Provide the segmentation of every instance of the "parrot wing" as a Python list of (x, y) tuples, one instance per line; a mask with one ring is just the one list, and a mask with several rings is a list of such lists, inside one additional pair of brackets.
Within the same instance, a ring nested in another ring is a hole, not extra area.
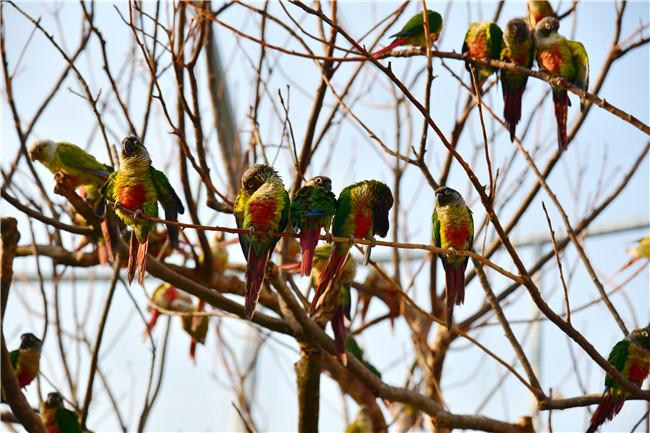
[[(234, 213), (236, 224), (239, 229), (244, 228), (245, 208), (247, 199), (244, 190), (241, 190), (237, 195), (234, 207)], [(250, 240), (246, 234), (240, 233), (238, 236), (244, 257), (248, 257), (248, 253), (250, 246)]]
[(440, 228), (440, 222), (437, 214), (437, 210), (434, 209), (433, 215), (432, 217), (433, 227), (432, 234), (434, 245), (439, 248), (441, 247)]
[(390, 36), (399, 38), (406, 37), (410, 37), (422, 34), (424, 29), (423, 25), (423, 17), (422, 12), (419, 12), (410, 18), (404, 26), (399, 32), (395, 34)]
[(57, 150), (57, 154), (64, 165), (84, 171), (106, 178), (110, 175), (113, 170), (111, 167), (97, 161), (94, 156), (93, 156), (77, 146), (69, 143), (62, 142), (58, 144)]
[(501, 53), (503, 42), (502, 32), (498, 25), (494, 22), (490, 22), (487, 29), (486, 36), (486, 41), (489, 51), (489, 57), (492, 59), (499, 59)]
[[(613, 347), (608, 357), (608, 362), (614, 366), (618, 370), (616, 371), (622, 372), (628, 359), (628, 351), (630, 343), (629, 340), (621, 340)], [(616, 384), (609, 375), (606, 375), (605, 382), (605, 387), (610, 388)]]
[[(589, 63), (587, 51), (582, 43), (574, 41), (567, 41), (568, 46), (572, 54), (577, 73), (575, 82), (574, 84), (585, 91), (588, 91), (589, 83)], [(585, 102), (581, 100), (581, 111), (584, 111), (585, 106)]]
[(474, 224), (472, 211), (468, 208), (467, 209), (470, 223), (468, 245), (467, 250), (472, 250), (473, 248), (474, 232)]
[(346, 236), (350, 233), (345, 233), (345, 229), (347, 217), (350, 214), (352, 205), (351, 192), (350, 193), (351, 187), (349, 186), (342, 190), (339, 196), (337, 209), (335, 214), (332, 231), (334, 236)]
[(63, 433), (83, 433), (79, 423), (77, 416), (73, 412), (66, 409), (61, 408), (57, 410), (56, 419), (59, 429)]
[[(150, 166), (150, 171), (152, 180), (157, 193), (157, 197), (165, 212), (165, 219), (172, 221), (177, 221), (177, 216), (184, 213), (184, 207), (180, 199), (169, 182), (164, 173)], [(178, 227), (171, 225), (167, 225), (169, 243), (174, 249), (177, 245), (178, 241)]]
[[(114, 187), (118, 173), (117, 171), (110, 174), (107, 180), (104, 184), (100, 189), (100, 192), (104, 198), (110, 201), (114, 201), (115, 199), (113, 195)], [(96, 210), (98, 215), (103, 217), (105, 213), (105, 204), (106, 204), (104, 200), (100, 200), (97, 205), (97, 209)]]
[(20, 350), (16, 349), (18, 350), (14, 350), (9, 353), (11, 366), (15, 370), (17, 367), (20, 356)]

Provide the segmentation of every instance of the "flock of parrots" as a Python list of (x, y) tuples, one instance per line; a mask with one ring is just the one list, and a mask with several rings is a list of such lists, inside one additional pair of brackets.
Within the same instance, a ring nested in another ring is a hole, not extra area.
[[(301, 263), (284, 267), (311, 277), (315, 291), (309, 309), (313, 314), (327, 296), (335, 301), (331, 319), (339, 357), (345, 364), (346, 348), (350, 349), (343, 317), (350, 315), (350, 284), (356, 272), (356, 264), (349, 252), (356, 238), (370, 240), (364, 256), (364, 264), (368, 263), (375, 235), (385, 237), (389, 229), (389, 212), (394, 202), (389, 186), (375, 180), (365, 180), (345, 187), (336, 199), (329, 177), (316, 176), (305, 183), (291, 200), (278, 173), (269, 165), (255, 164), (244, 172), (233, 209), (237, 227), (244, 230), (238, 236), (247, 263), (245, 275), (245, 318), (253, 317), (268, 263), (282, 232), (290, 225), (300, 235)], [(156, 236), (155, 223), (138, 216), (158, 217), (158, 202), (163, 206), (166, 220), (174, 222), (184, 211), (183, 205), (164, 173), (153, 168), (148, 151), (137, 137), (129, 136), (123, 140), (118, 171), (102, 163), (74, 144), (41, 139), (29, 147), (30, 158), (41, 163), (56, 175), (56, 180), (77, 191), (96, 209), (106, 215), (102, 224), (104, 238), (94, 240), (102, 257), (112, 257), (111, 229), (104, 227), (112, 211), (131, 231), (127, 275), (130, 284), (137, 271), (139, 283), (144, 284), (150, 237)], [(559, 23), (547, 1), (529, 1), (529, 24), (518, 18), (508, 22), (504, 36), (495, 22), (472, 24), (466, 35), (463, 51), (476, 58), (498, 59), (530, 68), (535, 57), (543, 69), (585, 89), (588, 81), (588, 60), (583, 45), (558, 36)], [(464, 302), (466, 258), (453, 252), (472, 250), (474, 230), (472, 214), (460, 193), (448, 186), (435, 190), (432, 239), (434, 245), (452, 252), (440, 255), (446, 282), (447, 326), (451, 330), (453, 307)], [(636, 329), (614, 346), (607, 360), (627, 379), (640, 386), (650, 370), (650, 328)], [(21, 388), (31, 383), (38, 373), (42, 342), (31, 333), (22, 334), (20, 347), (10, 353), (11, 361)], [(504, 69), (501, 74), (505, 104), (504, 113), (512, 138), (521, 115), (521, 99), (528, 77)], [(62, 395), (54, 392), (41, 405), (41, 415), (49, 432), (75, 433), (81, 431), (76, 415), (63, 407)], [(587, 432), (592, 433), (607, 419), (612, 419), (621, 409), (626, 397), (625, 391), (606, 374), (604, 396), (593, 416)], [(190, 296), (164, 283), (154, 293), (153, 302), (161, 308), (187, 312), (203, 311), (204, 302), (194, 307)], [(417, 14), (395, 35), (392, 43), (373, 55), (380, 56), (400, 45), (425, 46), (423, 14)], [(560, 149), (566, 149), (567, 91), (553, 87)], [(193, 358), (196, 342), (204, 341), (208, 326), (207, 316), (183, 316), (183, 327), (192, 337), (191, 354)], [(442, 18), (437, 12), (427, 11), (430, 39), (436, 41), (442, 26)], [(178, 227), (170, 223), (162, 239), (172, 250), (178, 243)], [(348, 242), (333, 242), (317, 247), (322, 230), (336, 237), (348, 238)], [(476, 78), (480, 84), (493, 72), (492, 68), (476, 67)], [(150, 331), (160, 313), (155, 309), (146, 329)]]

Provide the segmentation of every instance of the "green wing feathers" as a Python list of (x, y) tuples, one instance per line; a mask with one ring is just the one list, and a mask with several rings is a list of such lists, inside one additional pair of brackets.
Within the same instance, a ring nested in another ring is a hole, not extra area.
[(432, 218), (433, 226), (433, 237), (434, 245), (439, 248), (441, 247), (440, 228), (440, 222), (438, 218), (437, 212), (438, 211), (434, 210)]
[(72, 169), (76, 169), (88, 172), (90, 174), (96, 175), (105, 179), (112, 171), (111, 167), (97, 161), (94, 156), (93, 156), (77, 146), (63, 142), (58, 144), (57, 150), (57, 154), (62, 163), (66, 166)]
[[(157, 195), (158, 200), (161, 204), (165, 212), (165, 219), (172, 221), (176, 221), (179, 214), (184, 214), (184, 207), (180, 199), (169, 182), (165, 174), (162, 172), (150, 166), (151, 179), (152, 178)], [(178, 243), (178, 227), (171, 225), (167, 225), (169, 243), (174, 249)]]
[(58, 426), (61, 433), (82, 433), (78, 418), (73, 412), (66, 409), (61, 408), (57, 410), (56, 418)]
[(11, 366), (15, 370), (17, 367), (20, 356), (20, 351), (18, 350), (14, 350), (9, 353)]
[(503, 39), (502, 31), (496, 23), (490, 22), (488, 26), (486, 34), (487, 38), (487, 44), (489, 51), (489, 55), (491, 59), (499, 59), (501, 54)]
[[(614, 366), (618, 370), (616, 371), (622, 372), (628, 359), (628, 351), (630, 343), (628, 340), (622, 340), (617, 343), (612, 349), (608, 357), (608, 362)], [(609, 375), (606, 375), (605, 382), (605, 387), (609, 389), (617, 385)]]
[[(576, 70), (576, 77), (573, 83), (585, 91), (588, 91), (589, 83), (589, 64), (588, 55), (583, 44), (579, 42), (567, 40), (568, 47), (572, 54), (574, 63)], [(585, 108), (585, 101), (581, 98), (581, 111), (584, 112)]]

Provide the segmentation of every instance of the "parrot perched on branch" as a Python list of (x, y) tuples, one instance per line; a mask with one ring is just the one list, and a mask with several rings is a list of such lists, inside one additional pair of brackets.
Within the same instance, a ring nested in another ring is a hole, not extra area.
[[(333, 235), (337, 237), (350, 237), (350, 243), (334, 243), (328, 260), (323, 270), (321, 277), (310, 306), (310, 310), (313, 311), (320, 297), (331, 281), (338, 278), (355, 238), (362, 238), (374, 241), (375, 234), (385, 238), (389, 229), (389, 220), (388, 215), (393, 203), (393, 197), (389, 187), (383, 183), (375, 180), (366, 180), (351, 185), (343, 189), (339, 195), (338, 202), (333, 224)], [(370, 257), (371, 246), (367, 247), (363, 264), (367, 264)]]
[[(480, 60), (499, 60), (501, 54), (503, 41), (502, 32), (498, 25), (491, 21), (479, 23), (472, 23), (466, 33), (462, 49), (462, 53)], [(496, 69), (491, 67), (483, 66), (474, 66), (476, 78), (479, 89), (485, 81)], [(471, 72), (472, 63), (466, 62), (466, 67), (467, 71)]]
[[(648, 327), (634, 330), (624, 339), (618, 342), (613, 348), (608, 356), (608, 360), (623, 377), (640, 387), (648, 375), (650, 367), (650, 325)], [(626, 398), (626, 391), (606, 373), (605, 384), (605, 390), (601, 401), (592, 416), (591, 421), (586, 433), (595, 433), (599, 426), (607, 420), (612, 420), (621, 410)]]
[[(422, 12), (419, 12), (410, 19), (399, 32), (389, 37), (395, 38), (389, 45), (374, 53), (373, 57), (377, 58), (397, 47), (404, 45), (422, 47), (426, 47), (426, 35), (424, 31), (424, 18)], [(442, 17), (438, 12), (427, 10), (427, 19), (431, 43), (437, 41), (440, 35), (442, 29), (443, 21)]]
[(301, 188), (297, 192), (291, 206), (291, 220), (294, 228), (300, 232), (301, 258), (301, 276), (308, 276), (311, 272), (314, 251), (317, 245), (321, 228), (329, 232), (332, 218), (336, 210), (336, 198), (331, 191), (331, 179), (324, 176), (318, 176), (311, 179)]
[[(530, 69), (533, 65), (535, 46), (529, 27), (523, 19), (518, 18), (514, 18), (507, 23), (503, 37), (503, 47), (501, 53), (501, 60), (505, 62), (512, 63)], [(511, 141), (514, 141), (516, 126), (521, 118), (521, 110), (522, 98), (526, 85), (528, 79), (528, 75), (513, 72), (503, 68), (500, 72), (500, 76), (504, 101), (504, 118), (509, 127)]]
[(63, 399), (61, 395), (57, 392), (53, 392), (48, 394), (47, 398), (41, 403), (39, 412), (48, 433), (83, 433), (77, 415), (73, 412), (64, 408)]
[(244, 172), (241, 181), (241, 188), (236, 197), (234, 211), (237, 227), (250, 230), (251, 234), (238, 234), (243, 253), (247, 261), (247, 267), (245, 275), (245, 316), (249, 321), (252, 317), (259, 298), (267, 264), (280, 237), (271, 235), (272, 232), (282, 232), (285, 228), (288, 221), (290, 206), (289, 196), (279, 175), (273, 168), (267, 165), (256, 164)]
[(530, 29), (534, 30), (537, 24), (541, 20), (546, 17), (552, 17), (557, 18), (557, 17), (551, 5), (548, 1), (544, 0), (528, 0), (527, 4)]
[[(474, 227), (472, 213), (465, 203), (463, 197), (454, 189), (447, 187), (440, 187), (435, 191), (436, 203), (432, 218), (433, 224), (433, 244), (439, 248), (467, 251), (473, 248)], [(448, 329), (452, 329), (453, 311), (454, 305), (459, 305), (464, 302), (465, 288), (465, 271), (469, 257), (444, 254), (446, 255), (439, 255), (445, 272), (446, 285), (445, 298), (446, 296), (447, 315), (446, 319)]]
[(42, 345), (42, 341), (31, 333), (26, 333), (21, 336), (21, 342), (19, 348), (10, 352), (9, 357), (12, 368), (16, 375), (20, 389), (29, 385), (35, 379), (39, 372), (40, 361)]
[[(115, 204), (115, 211), (118, 217), (132, 229), (131, 234), (127, 273), (129, 284), (133, 280), (137, 267), (139, 271), (138, 281), (143, 286), (146, 268), (146, 260), (148, 248), (148, 235), (155, 227), (155, 223), (147, 220), (136, 219), (140, 215), (158, 218), (158, 201), (163, 205), (166, 220), (177, 221), (177, 215), (185, 213), (183, 205), (164, 173), (151, 166), (151, 159), (147, 150), (137, 137), (130, 136), (123, 139), (120, 157), (120, 169), (111, 174), (101, 191), (105, 198)], [(178, 243), (178, 227), (170, 224), (167, 227), (169, 245), (174, 249)]]
[[(579, 42), (569, 40), (558, 34), (560, 23), (555, 17), (546, 17), (537, 23), (535, 30), (535, 38), (537, 49), (537, 60), (539, 67), (555, 77), (561, 78), (585, 91), (588, 91), (589, 77), (589, 64), (588, 55), (583, 44)], [(567, 150), (567, 134), (566, 129), (567, 125), (568, 107), (570, 103), (567, 90), (552, 85), (554, 108), (557, 125), (558, 144), (561, 151)], [(581, 100), (581, 112), (585, 111), (585, 104)]]

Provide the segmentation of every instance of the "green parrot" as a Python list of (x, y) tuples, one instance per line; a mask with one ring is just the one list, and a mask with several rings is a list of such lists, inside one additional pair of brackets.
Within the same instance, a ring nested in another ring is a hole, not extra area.
[[(351, 185), (343, 189), (339, 195), (338, 202), (333, 224), (333, 235), (337, 237), (350, 237), (350, 243), (334, 243), (330, 256), (324, 268), (309, 309), (313, 311), (320, 297), (331, 281), (339, 277), (347, 256), (355, 238), (362, 238), (374, 241), (375, 234), (385, 238), (389, 229), (389, 211), (393, 204), (393, 198), (390, 188), (383, 183), (375, 180), (366, 180)], [(369, 263), (371, 246), (367, 247), (364, 259), (364, 264)]]
[(53, 392), (48, 394), (47, 398), (41, 403), (39, 412), (48, 433), (82, 433), (82, 431), (77, 415), (73, 412), (64, 408), (63, 399), (61, 395), (57, 392)]
[[(537, 46), (537, 60), (539, 67), (555, 77), (560, 77), (572, 84), (586, 91), (588, 90), (589, 78), (589, 66), (588, 55), (583, 44), (579, 42), (569, 40), (558, 34), (560, 25), (559, 20), (553, 17), (546, 17), (537, 23), (535, 30), (535, 39)], [(567, 91), (561, 88), (552, 86), (554, 107), (557, 126), (558, 143), (561, 151), (567, 150), (567, 134), (566, 129), (568, 110), (570, 103)], [(581, 111), (584, 113), (585, 105), (581, 100)]]
[(16, 375), (20, 388), (24, 388), (28, 385), (35, 379), (39, 372), (40, 361), (42, 345), (42, 341), (31, 333), (26, 333), (21, 336), (21, 343), (18, 349), (11, 351), (9, 354), (11, 365)]
[[(397, 47), (404, 45), (422, 47), (426, 47), (426, 36), (424, 32), (424, 18), (422, 12), (419, 12), (410, 19), (399, 32), (389, 37), (395, 38), (390, 44), (377, 52), (373, 53), (373, 57), (377, 58)], [(431, 43), (437, 41), (441, 32), (443, 24), (442, 16), (437, 12), (430, 10), (426, 10)]]
[(316, 176), (308, 181), (303, 187), (298, 190), (291, 205), (290, 212), (291, 220), (295, 230), (300, 230), (300, 244), (302, 253), (301, 262), (301, 276), (306, 276), (310, 274), (314, 255), (314, 251), (318, 242), (321, 229), (322, 227), (327, 233), (330, 229), (332, 218), (336, 210), (336, 198), (331, 191), (332, 187), (330, 178), (323, 176)]
[[(614, 346), (609, 355), (608, 360), (625, 378), (640, 387), (648, 375), (650, 367), (650, 325), (648, 327), (634, 330), (624, 339), (620, 341)], [(586, 433), (595, 433), (599, 426), (607, 420), (612, 420), (621, 410), (626, 398), (626, 392), (606, 373), (605, 384), (605, 390), (601, 401), (592, 416), (591, 421)]]
[[(341, 270), (338, 278), (334, 280), (330, 290), (326, 291), (321, 298), (318, 307), (323, 311), (319, 311), (323, 316), (329, 319), (334, 334), (337, 351), (337, 356), (341, 361), (343, 365), (347, 365), (346, 343), (347, 337), (347, 330), (345, 324), (345, 318), (351, 320), (351, 285), (356, 275), (356, 261), (353, 257), (348, 255)], [(332, 244), (327, 243), (315, 249), (314, 264), (312, 273), (311, 284), (314, 288), (319, 285), (332, 250)], [(316, 320), (318, 324), (321, 320)]]
[(537, 23), (546, 17), (552, 17), (557, 18), (557, 17), (551, 5), (548, 1), (544, 0), (528, 0), (527, 4), (530, 29), (533, 30), (535, 29)]
[[(533, 64), (535, 49), (535, 45), (529, 27), (523, 19), (518, 18), (514, 18), (507, 23), (503, 37), (503, 45), (500, 57), (502, 61), (515, 64), (530, 69)], [(500, 77), (504, 102), (504, 117), (509, 127), (511, 141), (514, 141), (516, 126), (521, 118), (521, 112), (522, 98), (526, 85), (528, 79), (528, 75), (516, 73), (503, 68), (500, 72)]]
[[(250, 320), (253, 315), (259, 296), (267, 264), (280, 237), (276, 236), (270, 236), (270, 232), (282, 232), (287, 225), (290, 207), (290, 200), (281, 178), (273, 168), (267, 165), (255, 164), (244, 173), (241, 180), (241, 188), (236, 197), (234, 211), (237, 227), (250, 230), (250, 234), (238, 234), (243, 253), (247, 261), (245, 291), (245, 317)], [(259, 233), (253, 235), (254, 230)], [(259, 232), (266, 233), (260, 236)]]
[(381, 374), (377, 368), (365, 359), (364, 350), (360, 347), (354, 338), (351, 336), (346, 339), (346, 349), (360, 362), (372, 373), (381, 379)]
[[(129, 284), (133, 280), (137, 267), (140, 271), (138, 280), (143, 286), (146, 268), (146, 260), (148, 248), (148, 235), (155, 227), (155, 223), (144, 220), (136, 220), (135, 216), (142, 215), (153, 217), (158, 217), (158, 201), (163, 205), (166, 220), (176, 221), (178, 213), (184, 214), (183, 205), (164, 173), (151, 166), (151, 161), (148, 151), (136, 136), (128, 136), (122, 142), (122, 150), (120, 156), (120, 169), (111, 174), (101, 191), (104, 197), (116, 205), (115, 211), (118, 217), (132, 229), (131, 234), (127, 273)], [(171, 225), (167, 225), (169, 245), (174, 249), (178, 243), (178, 227)], [(127, 212), (116, 206), (120, 205), (132, 212)]]
[[(468, 251), (473, 247), (474, 227), (472, 213), (465, 203), (463, 197), (454, 189), (442, 186), (435, 191), (436, 203), (432, 218), (433, 224), (433, 243), (438, 248)], [(464, 276), (468, 260), (466, 256), (439, 255), (445, 272), (446, 286), (447, 327), (451, 330), (454, 305), (459, 305), (464, 302), (465, 288)]]
[[(498, 25), (491, 21), (479, 23), (472, 23), (466, 33), (462, 49), (462, 53), (474, 58), (481, 60), (499, 60), (501, 54), (503, 42), (502, 32)], [(491, 67), (481, 66), (475, 66), (476, 76), (476, 80), (480, 89), (484, 81), (497, 69)], [(471, 63), (466, 61), (466, 70), (471, 71)]]
[(357, 413), (353, 422), (346, 427), (345, 433), (373, 433), (373, 427), (371, 418), (367, 412), (368, 410), (366, 405), (361, 405)]

